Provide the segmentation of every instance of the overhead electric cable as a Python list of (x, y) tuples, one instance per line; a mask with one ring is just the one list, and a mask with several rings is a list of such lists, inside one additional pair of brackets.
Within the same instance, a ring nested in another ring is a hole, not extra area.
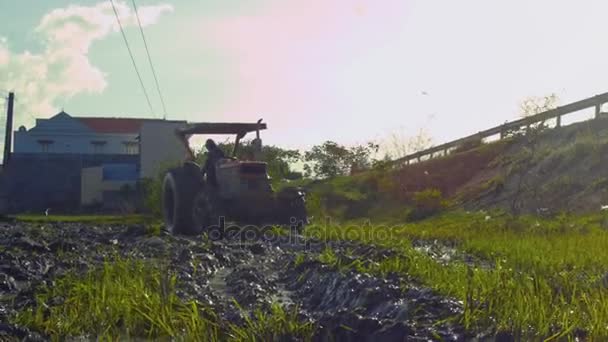
[(137, 9), (136, 1), (132, 0), (133, 5), (138, 24), (142, 38), (145, 48), (149, 63), (155, 82), (156, 87), (163, 109), (164, 114), (163, 119), (166, 119), (167, 115), (167, 112), (164, 100), (156, 73), (147, 42)]
[(110, 0), (113, 10), (122, 34), (123, 38), (131, 59), (134, 68), (145, 96), (151, 112), (152, 116), (154, 116), (154, 111), (149, 97), (145, 87), (136, 63), (132, 52), (127, 39), (117, 11), (113, 0)]

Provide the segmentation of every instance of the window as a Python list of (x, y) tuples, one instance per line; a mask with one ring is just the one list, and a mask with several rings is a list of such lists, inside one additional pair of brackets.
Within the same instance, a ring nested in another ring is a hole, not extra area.
[(43, 153), (47, 153), (51, 151), (51, 147), (54, 142), (53, 140), (39, 140), (37, 141), (40, 146), (40, 151)]
[(126, 154), (133, 155), (138, 154), (139, 151), (138, 144), (137, 142), (133, 142), (129, 141), (127, 142), (123, 142), (124, 148), (124, 153)]
[(104, 147), (106, 143), (106, 141), (93, 141), (91, 142), (93, 149), (93, 153), (96, 154), (100, 154), (104, 152)]

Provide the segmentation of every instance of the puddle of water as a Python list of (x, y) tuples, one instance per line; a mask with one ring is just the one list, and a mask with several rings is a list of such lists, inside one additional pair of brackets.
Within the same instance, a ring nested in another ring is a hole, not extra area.
[(494, 268), (493, 263), (470, 254), (467, 254), (452, 246), (446, 245), (437, 240), (433, 241), (426, 241), (420, 240), (415, 242), (413, 248), (417, 251), (425, 254), (437, 261), (443, 264), (447, 264), (451, 262), (462, 262), (472, 267), (479, 267), (483, 269), (490, 269)]
[(212, 292), (221, 297), (228, 298), (229, 296), (227, 288), (226, 279), (225, 281), (226, 276), (233, 272), (233, 269), (224, 267), (217, 270), (209, 280), (209, 285)]
[(283, 284), (279, 284), (276, 293), (272, 294), (270, 297), (271, 301), (274, 302), (281, 304), (283, 306), (290, 306), (295, 304), (293, 300), (291, 299), (292, 293), (292, 291), (290, 291), (285, 288), (284, 288)]
[(457, 256), (458, 251), (454, 248), (440, 245), (436, 244), (428, 244), (414, 247), (414, 250), (426, 254), (440, 262), (448, 263)]

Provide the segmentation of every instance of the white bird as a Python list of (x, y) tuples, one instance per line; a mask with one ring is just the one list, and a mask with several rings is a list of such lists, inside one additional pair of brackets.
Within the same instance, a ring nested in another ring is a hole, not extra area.
[(45, 216), (49, 216), (50, 210), (50, 208), (47, 208), (45, 211)]

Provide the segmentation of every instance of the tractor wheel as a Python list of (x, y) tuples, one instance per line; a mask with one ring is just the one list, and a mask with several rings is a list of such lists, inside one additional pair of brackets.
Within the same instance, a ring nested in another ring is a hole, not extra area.
[(173, 169), (168, 172), (165, 177), (163, 182), (162, 197), (162, 210), (165, 223), (168, 230), (173, 234), (193, 235), (200, 233), (200, 227), (196, 226), (193, 220), (192, 211), (194, 200), (201, 187), (201, 181), (196, 175), (196, 170), (185, 165), (184, 167)]
[(212, 192), (203, 190), (198, 193), (194, 200), (192, 211), (192, 216), (194, 224), (202, 231), (207, 233), (208, 237), (212, 240), (220, 240), (223, 236), (223, 229), (220, 225), (217, 202), (217, 200)]

